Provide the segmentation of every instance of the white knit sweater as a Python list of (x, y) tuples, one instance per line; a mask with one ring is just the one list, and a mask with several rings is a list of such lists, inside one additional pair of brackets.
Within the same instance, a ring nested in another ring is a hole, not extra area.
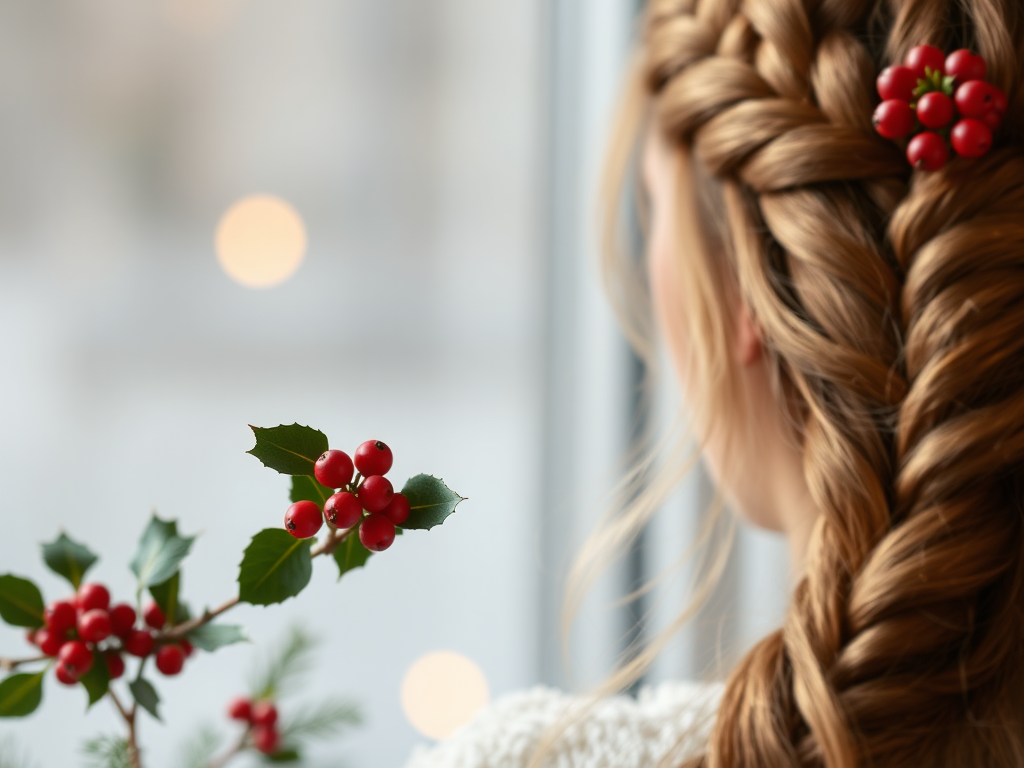
[[(666, 754), (681, 758), (698, 751), (707, 737), (707, 731), (722, 692), (721, 687), (689, 683), (670, 683), (642, 690), (636, 700), (623, 696), (602, 700), (566, 732), (544, 762), (545, 768), (654, 768)], [(547, 727), (554, 723), (572, 707), (583, 707), (585, 700), (545, 688), (537, 688), (503, 697), (487, 707), (449, 739), (431, 747), (421, 746), (415, 749), (405, 768), (525, 768)]]

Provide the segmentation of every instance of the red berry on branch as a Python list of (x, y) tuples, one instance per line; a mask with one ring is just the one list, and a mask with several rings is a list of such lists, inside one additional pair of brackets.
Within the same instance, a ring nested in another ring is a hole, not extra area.
[(108, 610), (110, 603), (110, 594), (106, 587), (99, 584), (85, 584), (80, 587), (77, 595), (76, 604), (78, 610), (85, 611), (95, 609)]
[(74, 671), (70, 669), (62, 662), (57, 662), (55, 669), (55, 675), (58, 681), (65, 685), (72, 686), (78, 683), (80, 677)]
[(111, 680), (116, 680), (123, 676), (125, 669), (125, 663), (121, 655), (117, 653), (108, 653), (105, 657), (107, 667)]
[(271, 755), (277, 752), (280, 742), (280, 735), (276, 728), (270, 727), (254, 727), (252, 733), (253, 746), (261, 753), (267, 755)]
[(363, 509), (362, 502), (354, 495), (345, 491), (334, 494), (325, 502), (324, 513), (328, 521), (337, 528), (347, 529), (357, 524), (362, 517)]
[(166, 625), (167, 621), (165, 614), (158, 604), (154, 601), (150, 601), (145, 607), (143, 613), (143, 618), (146, 624), (150, 627), (157, 630), (161, 629)]
[(962, 83), (971, 80), (984, 80), (987, 72), (986, 62), (982, 57), (974, 54), (968, 49), (959, 49), (946, 57), (944, 66), (946, 75), (954, 77), (956, 81)]
[(1002, 117), (995, 109), (989, 112), (980, 120), (993, 132), (997, 131), (1001, 127)]
[(124, 639), (124, 648), (126, 652), (136, 657), (143, 658), (149, 656), (152, 652), (155, 645), (155, 641), (154, 637), (150, 631), (133, 629), (127, 635)]
[(63, 646), (67, 641), (62, 633), (57, 633), (52, 630), (44, 628), (36, 631), (36, 639), (42, 653), (48, 656), (53, 657), (57, 656)]
[(25, 637), (28, 643), (35, 646), (39, 645), (36, 635), (37, 629), (30, 629), (26, 631)]
[(278, 712), (275, 705), (269, 701), (261, 701), (252, 704), (251, 711), (251, 721), (253, 725), (266, 728), (271, 728), (276, 725), (278, 718)]
[(950, 97), (940, 92), (929, 92), (921, 97), (917, 103), (916, 112), (918, 119), (926, 128), (941, 128), (947, 125), (952, 121), (954, 114), (954, 102)]
[(899, 99), (909, 102), (914, 100), (914, 91), (918, 82), (918, 76), (912, 69), (901, 65), (886, 67), (877, 78), (876, 84), (879, 95), (883, 100)]
[(936, 72), (944, 73), (945, 55), (940, 49), (929, 45), (919, 45), (909, 51), (905, 59), (905, 65), (917, 74), (921, 78), (925, 78), (931, 72)]
[(228, 717), (234, 720), (250, 722), (252, 717), (252, 703), (248, 698), (242, 697), (238, 697), (230, 702), (227, 709)]
[(992, 134), (989, 128), (981, 121), (971, 118), (966, 118), (957, 122), (951, 133), (951, 142), (955, 151), (961, 156), (973, 158), (982, 156), (988, 152), (992, 145)]
[(180, 638), (179, 643), (185, 655), (186, 659), (191, 657), (194, 653), (195, 649), (193, 645), (189, 640), (185, 638)]
[(1008, 105), (1006, 94), (1001, 89), (994, 85), (988, 84), (990, 92), (992, 96), (993, 106), (996, 112), (1001, 116), (1005, 115)]
[(948, 159), (948, 151), (945, 141), (937, 134), (930, 132), (922, 132), (915, 136), (907, 146), (907, 157), (909, 161), (916, 169), (926, 171), (937, 171), (945, 165)]
[(381, 513), (390, 520), (397, 526), (402, 525), (409, 517), (411, 510), (410, 503), (407, 497), (403, 494), (395, 492), (390, 503)]
[(365, 478), (358, 491), (358, 497), (363, 508), (372, 513), (379, 512), (389, 505), (393, 497), (393, 487), (390, 481), (379, 475), (372, 475)]
[(99, 609), (92, 609), (81, 614), (78, 620), (78, 636), (87, 643), (98, 643), (110, 636), (112, 632), (111, 622), (107, 611)]
[(350, 483), (354, 474), (354, 467), (352, 459), (345, 452), (338, 450), (329, 450), (321, 455), (315, 463), (314, 468), (315, 478), (324, 486), (334, 489), (344, 487)]
[(284, 521), (285, 527), (295, 538), (304, 539), (312, 537), (319, 531), (323, 524), (323, 516), (318, 505), (310, 501), (300, 501), (291, 505), (286, 512)]
[(110, 609), (109, 614), (111, 624), (112, 632), (116, 637), (124, 637), (134, 626), (136, 619), (136, 610), (130, 605), (123, 603), (115, 605)]
[(914, 126), (915, 114), (909, 103), (905, 101), (893, 99), (880, 103), (874, 112), (873, 123), (878, 133), (883, 136), (890, 139), (899, 139), (908, 135)]
[(73, 640), (64, 644), (58, 655), (59, 660), (70, 672), (79, 676), (86, 674), (92, 666), (94, 658), (92, 651), (81, 640)]
[(995, 96), (992, 86), (980, 80), (973, 80), (964, 83), (956, 89), (954, 100), (958, 111), (962, 117), (971, 117), (981, 119), (987, 113), (995, 108)]
[(363, 521), (359, 529), (359, 538), (363, 545), (372, 552), (380, 552), (386, 550), (393, 544), (396, 534), (395, 524), (381, 513), (368, 515)]
[(364, 476), (377, 475), (384, 475), (391, 469), (393, 462), (393, 456), (390, 448), (381, 441), (371, 440), (365, 442), (358, 447), (355, 453), (354, 461), (356, 469)]
[(155, 663), (158, 670), (166, 676), (174, 676), (180, 673), (184, 667), (185, 655), (183, 650), (179, 645), (174, 644), (161, 646), (157, 651), (155, 658)]
[(74, 605), (70, 602), (64, 601), (57, 601), (50, 604), (43, 615), (48, 629), (57, 634), (62, 635), (76, 626), (77, 618), (77, 612)]

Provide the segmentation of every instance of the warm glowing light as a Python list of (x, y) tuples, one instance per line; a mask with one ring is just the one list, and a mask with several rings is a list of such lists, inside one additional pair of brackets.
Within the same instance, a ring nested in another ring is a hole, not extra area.
[(406, 673), (401, 692), (403, 709), (409, 722), (422, 734), (433, 739), (445, 739), (472, 718), (490, 700), (486, 678), (478, 666), (465, 656), (451, 652), (435, 652), (422, 657), (413, 664)]
[(199, 38), (209, 37), (222, 31), (236, 15), (243, 0), (161, 0), (162, 12), (167, 21), (177, 29), (191, 36)]
[(242, 285), (252, 288), (268, 288), (282, 283), (294, 274), (303, 260), (307, 245), (306, 230), (301, 217), (293, 207), (283, 200), (268, 196), (251, 196), (238, 201), (222, 217), (216, 230), (215, 245), (218, 260), (227, 274)]

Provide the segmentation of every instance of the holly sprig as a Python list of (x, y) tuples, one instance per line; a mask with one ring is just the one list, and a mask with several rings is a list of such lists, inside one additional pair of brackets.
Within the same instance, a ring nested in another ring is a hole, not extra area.
[[(311, 580), (313, 562), (324, 555), (335, 559), (339, 580), (377, 555), (362, 542), (358, 531), (367, 517), (344, 529), (329, 523), (323, 537), (297, 538), (294, 529), (269, 528), (256, 533), (245, 548), (237, 576), (238, 593), (220, 605), (194, 615), (183, 597), (182, 565), (197, 537), (181, 535), (175, 520), (163, 520), (154, 514), (144, 529), (129, 566), (136, 579), (135, 608), (125, 604), (109, 607), (109, 594), (103, 586), (83, 584), (86, 576), (100, 559), (87, 546), (62, 533), (52, 542), (42, 545), (43, 564), (67, 581), (77, 595), (69, 602), (77, 608), (77, 623), (55, 625), (54, 616), (64, 615), (47, 607), (40, 588), (29, 579), (11, 574), (0, 575), (0, 619), (10, 625), (28, 630), (28, 638), (45, 652), (19, 658), (0, 658), (0, 670), (12, 673), (0, 682), (0, 718), (26, 717), (37, 710), (43, 699), (43, 678), (54, 665), (59, 679), (69, 685), (81, 684), (87, 694), (87, 709), (106, 697), (111, 701), (127, 726), (126, 753), (132, 768), (141, 768), (141, 756), (136, 740), (136, 722), (140, 708), (159, 720), (159, 693), (145, 672), (151, 657), (164, 675), (177, 675), (194, 648), (208, 652), (248, 640), (244, 628), (215, 621), (241, 603), (269, 607), (299, 595)], [(312, 503), (322, 511), (335, 491), (317, 480), (317, 461), (331, 449), (326, 434), (314, 428), (293, 424), (267, 428), (252, 427), (256, 444), (248, 451), (270, 469), (291, 477), (290, 501)], [(444, 523), (465, 499), (433, 475), (419, 474), (407, 480), (400, 493), (408, 507), (395, 531), (428, 530)], [(114, 684), (126, 672), (122, 656), (126, 653), (140, 658), (127, 684), (128, 696)], [(115, 609), (129, 614), (127, 625), (111, 628)], [(362, 496), (359, 476), (346, 489)], [(143, 617), (147, 626), (136, 627), (136, 617)]]

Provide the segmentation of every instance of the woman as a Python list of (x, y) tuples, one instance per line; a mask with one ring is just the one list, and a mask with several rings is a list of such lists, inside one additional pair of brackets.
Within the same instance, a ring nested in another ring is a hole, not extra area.
[[(729, 676), (708, 734), (692, 731), (692, 713), (705, 696), (678, 688), (677, 731), (693, 754), (686, 760), (616, 746), (612, 736), (597, 747), (605, 762), (588, 758), (605, 731), (576, 729), (574, 739), (534, 740), (504, 761), (482, 747), (478, 727), (417, 765), (524, 765), (559, 756), (566, 765), (684, 765), (717, 768), (796, 766), (1024, 766), (1024, 589), (1022, 515), (1024, 468), (1024, 2), (1006, 0), (652, 0), (648, 12), (639, 85), (648, 117), (642, 163), (650, 209), (647, 265), (654, 316), (675, 362), (708, 464), (740, 513), (756, 524), (786, 532), (800, 571), (784, 627), (760, 642)], [(925, 42), (946, 51), (972, 48), (987, 62), (987, 79), (1008, 93), (1009, 108), (987, 156), (954, 159), (936, 172), (915, 171), (897, 145), (877, 134), (872, 123), (878, 72)], [(638, 733), (646, 714), (620, 701), (621, 725)], [(456, 761), (475, 737), (479, 762)], [(517, 715), (494, 730), (512, 729), (527, 716)]]

